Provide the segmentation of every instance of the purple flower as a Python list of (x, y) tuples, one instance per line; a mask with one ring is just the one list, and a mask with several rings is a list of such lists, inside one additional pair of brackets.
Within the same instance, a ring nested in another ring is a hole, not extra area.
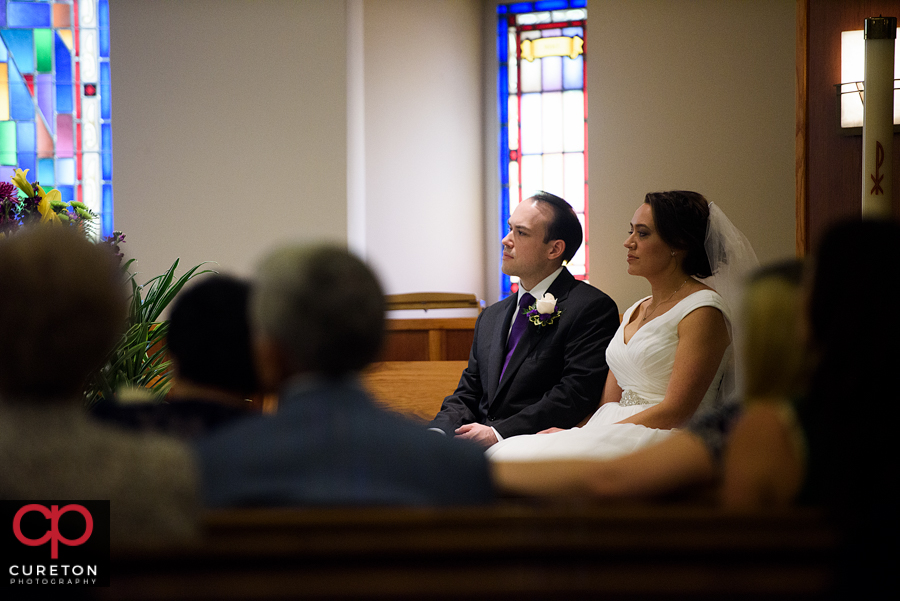
[(14, 202), (18, 202), (18, 188), (11, 183), (5, 182), (0, 182), (0, 202), (7, 201)]

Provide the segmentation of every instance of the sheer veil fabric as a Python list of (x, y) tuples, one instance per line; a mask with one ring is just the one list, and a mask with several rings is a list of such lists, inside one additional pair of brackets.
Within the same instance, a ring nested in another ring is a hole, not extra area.
[(759, 267), (757, 256), (746, 236), (735, 226), (715, 203), (709, 202), (710, 212), (705, 240), (705, 248), (712, 275), (700, 281), (714, 289), (724, 299), (730, 310), (733, 319), (727, 323), (731, 337), (735, 367), (726, 371), (720, 389), (719, 399), (740, 398), (742, 394), (741, 371), (740, 367), (742, 363), (741, 350), (743, 344), (741, 326), (743, 292), (748, 276)]

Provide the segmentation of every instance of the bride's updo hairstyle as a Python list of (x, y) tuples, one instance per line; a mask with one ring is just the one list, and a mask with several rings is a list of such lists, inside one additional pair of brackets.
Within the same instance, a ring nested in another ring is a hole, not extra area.
[(710, 211), (708, 201), (699, 193), (687, 191), (648, 192), (644, 202), (650, 205), (657, 232), (665, 243), (675, 249), (685, 251), (685, 255), (682, 261), (682, 267), (687, 274), (702, 279), (711, 276), (712, 272), (704, 245)]

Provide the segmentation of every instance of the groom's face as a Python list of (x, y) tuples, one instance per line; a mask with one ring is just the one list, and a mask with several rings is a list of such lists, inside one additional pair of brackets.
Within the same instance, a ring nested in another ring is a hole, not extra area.
[(553, 271), (557, 266), (551, 258), (553, 247), (552, 242), (545, 242), (547, 227), (552, 217), (552, 210), (543, 203), (529, 199), (520, 203), (513, 212), (508, 223), (510, 232), (502, 239), (503, 251), (502, 270), (505, 274), (519, 277), (522, 285), (528, 291)]

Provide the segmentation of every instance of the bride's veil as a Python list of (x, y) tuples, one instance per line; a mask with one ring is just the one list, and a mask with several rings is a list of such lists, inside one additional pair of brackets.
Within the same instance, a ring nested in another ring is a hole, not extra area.
[(756, 255), (748, 239), (738, 230), (717, 205), (710, 201), (709, 206), (710, 211), (705, 240), (705, 248), (712, 274), (702, 282), (714, 289), (725, 300), (731, 315), (727, 322), (732, 341), (732, 355), (734, 363), (726, 372), (720, 387), (719, 400), (726, 400), (735, 394), (742, 395), (741, 369), (742, 361), (739, 353), (743, 343), (740, 316), (742, 312), (743, 291), (747, 278), (759, 265)]

